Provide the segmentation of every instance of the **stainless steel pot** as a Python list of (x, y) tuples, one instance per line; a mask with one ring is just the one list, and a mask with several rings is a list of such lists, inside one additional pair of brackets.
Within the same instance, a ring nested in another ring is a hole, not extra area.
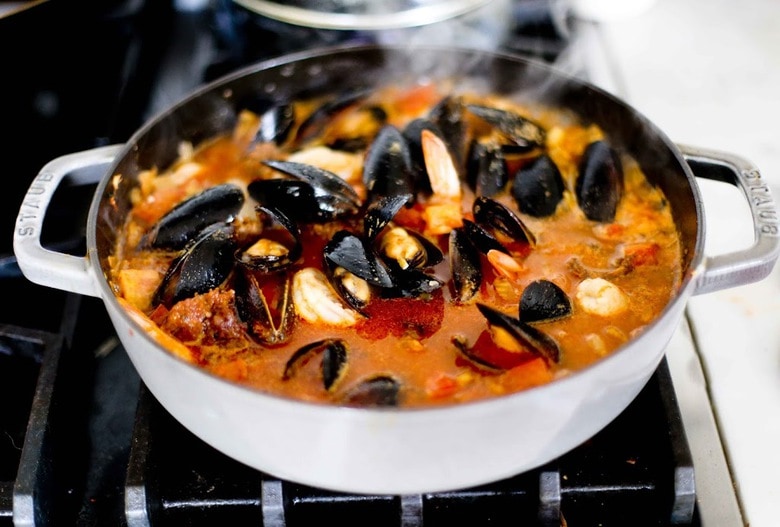
[[(29, 280), (46, 286), (102, 298), (118, 335), (145, 384), (165, 408), (189, 430), (225, 454), (277, 477), (337, 491), (397, 494), (443, 491), (490, 482), (540, 466), (582, 443), (609, 423), (632, 401), (658, 366), (690, 296), (760, 280), (769, 274), (778, 256), (778, 219), (774, 202), (757, 169), (741, 157), (675, 145), (646, 118), (620, 100), (541, 64), (509, 56), (452, 48), (405, 49), (381, 47), (323, 49), (263, 62), (203, 87), (143, 126), (127, 143), (66, 155), (47, 164), (33, 181), (21, 207), (14, 235), (14, 248), (21, 269)], [(221, 379), (177, 358), (148, 334), (143, 323), (122, 309), (106, 279), (107, 261), (128, 209), (128, 191), (136, 185), (138, 172), (153, 166), (164, 168), (176, 157), (180, 141), (198, 142), (233, 127), (241, 99), (257, 93), (284, 101), (305, 92), (309, 94), (422, 77), (449, 77), (515, 98), (569, 108), (585, 121), (599, 124), (613, 144), (636, 159), (650, 180), (662, 188), (670, 201), (682, 239), (684, 280), (677, 294), (649, 329), (614, 353), (580, 372), (544, 386), (490, 400), (430, 409), (364, 409), (324, 406), (279, 398)], [(45, 212), (57, 187), (73, 169), (105, 165), (88, 215), (86, 256), (70, 256), (43, 248), (40, 238)], [(698, 176), (727, 181), (740, 188), (748, 198), (755, 232), (755, 242), (747, 249), (712, 257), (705, 256), (703, 206), (691, 165)]]

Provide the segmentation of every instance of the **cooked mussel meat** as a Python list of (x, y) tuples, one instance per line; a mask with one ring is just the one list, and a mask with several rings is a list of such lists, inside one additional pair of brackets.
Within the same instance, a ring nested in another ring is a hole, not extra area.
[(586, 148), (579, 166), (579, 173), (576, 183), (576, 196), (578, 205), (588, 219), (604, 223), (611, 222), (614, 218), (623, 192), (624, 184), (622, 163), (618, 154), (607, 142), (601, 140), (590, 143)]
[(180, 250), (195, 237), (206, 227), (218, 222), (230, 222), (243, 206), (245, 199), (244, 191), (235, 184), (221, 184), (207, 189), (180, 203), (161, 218), (144, 236), (139, 245), (139, 247), (172, 250)]
[(300, 231), (297, 225), (281, 211), (270, 207), (258, 206), (257, 213), (266, 217), (265, 226), (260, 234), (260, 238), (255, 240), (248, 246), (239, 251), (236, 256), (238, 261), (244, 266), (256, 270), (268, 273), (281, 270), (289, 267), (299, 259), (303, 250), (300, 238)]
[(562, 176), (556, 164), (547, 154), (543, 154), (529, 164), (518, 169), (512, 181), (512, 195), (520, 211), (535, 217), (544, 217), (552, 215), (563, 198), (565, 188)]
[(379, 242), (380, 253), (389, 264), (402, 270), (433, 266), (443, 260), (443, 252), (434, 244), (422, 235), (414, 231), (401, 227), (393, 227), (383, 234)]

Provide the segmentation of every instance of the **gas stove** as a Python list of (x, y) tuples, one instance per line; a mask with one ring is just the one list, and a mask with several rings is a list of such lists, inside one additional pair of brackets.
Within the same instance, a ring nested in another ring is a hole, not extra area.
[[(464, 521), (473, 524), (736, 527), (743, 524), (710, 406), (690, 328), (685, 320), (669, 345), (668, 355), (637, 399), (609, 426), (576, 449), (545, 466), (499, 482), (451, 492), (408, 496), (360, 495), (332, 492), (285, 481), (249, 468), (210, 448), (175, 421), (144, 387), (115, 334), (100, 300), (35, 286), (20, 275), (9, 244), (0, 247), (0, 277), (6, 301), (0, 309), (1, 361), (6, 404), (0, 416), (5, 438), (0, 443), (0, 525), (33, 526), (299, 525), (325, 521), (353, 524), (428, 526)], [(409, 37), (403, 32), (332, 31), (290, 26), (228, 2), (135, 2), (79, 5), (68, 12), (60, 5), (44, 3), (0, 19), (0, 41), (19, 52), (3, 59), (3, 71), (14, 71), (20, 83), (2, 85), (5, 122), (3, 134), (9, 173), (3, 223), (10, 230), (23, 193), (42, 165), (58, 155), (126, 140), (139, 125), (201, 84), (248, 64), (285, 53), (337, 43), (383, 41)], [(598, 25), (567, 16), (554, 1), (511, 1), (512, 22), (493, 47), (544, 61), (603, 85), (619, 86), (600, 46)], [(93, 187), (77, 178), (58, 191), (44, 230), (46, 242), (83, 255), (83, 227)], [(59, 44), (45, 47), (38, 36), (43, 30)], [(75, 14), (81, 22), (66, 27), (56, 21)], [(96, 44), (112, 57), (96, 59)], [(31, 61), (36, 63), (35, 75), (24, 76)], [(685, 427), (693, 418), (696, 430)]]

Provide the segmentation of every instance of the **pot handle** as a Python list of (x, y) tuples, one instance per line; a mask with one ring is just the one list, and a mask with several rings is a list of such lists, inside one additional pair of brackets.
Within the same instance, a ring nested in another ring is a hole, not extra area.
[(695, 176), (728, 183), (738, 187), (744, 194), (750, 208), (754, 227), (755, 239), (754, 244), (743, 250), (707, 257), (705, 261), (704, 271), (698, 278), (694, 295), (712, 292), (731, 287), (759, 281), (768, 276), (771, 272), (780, 252), (780, 230), (776, 205), (768, 185), (762, 178), (758, 168), (744, 158), (728, 153), (685, 145), (678, 145), (686, 161), (691, 168)]
[[(101, 297), (97, 281), (91, 269), (88, 255), (76, 256), (51, 250), (43, 247), (40, 240), (43, 224), (49, 204), (62, 180), (74, 171), (111, 163), (125, 145), (110, 145), (58, 157), (47, 163), (33, 180), (21, 204), (17, 218), (13, 241), (14, 251), (20, 269), (28, 280), (44, 286), (90, 296)], [(84, 171), (86, 183), (98, 182), (106, 174), (102, 171)]]

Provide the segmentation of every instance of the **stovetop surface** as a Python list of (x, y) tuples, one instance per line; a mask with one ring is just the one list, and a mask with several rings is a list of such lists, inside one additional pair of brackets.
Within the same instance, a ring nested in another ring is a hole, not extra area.
[[(224, 524), (305, 525), (324, 519), (350, 524), (437, 525), (465, 519), (475, 523), (561, 525), (562, 517), (571, 525), (700, 525), (692, 460), (665, 361), (639, 398), (615, 422), (575, 451), (540, 469), (494, 484), (456, 492), (416, 496), (350, 496), (284, 482), (241, 465), (206, 446), (171, 418), (145, 389), (115, 335), (100, 300), (35, 286), (19, 275), (9, 244), (0, 246), (0, 280), (7, 299), (26, 298), (0, 304), (0, 369), (7, 402), (0, 414), (4, 435), (0, 450), (0, 525), (220, 525)], [(112, 2), (98, 6), (87, 3), (76, 8), (82, 21), (66, 26), (56, 23), (63, 7), (43, 5), (0, 21), (0, 40), (25, 52), (3, 58), (6, 71), (27, 71), (28, 61), (36, 61), (35, 72), (13, 85), (4, 83), (0, 100), (11, 127), (2, 127), (9, 175), (0, 222), (10, 230), (22, 195), (41, 166), (58, 155), (126, 140), (147, 118), (201, 84), (245, 64), (312, 45), (370, 38), (362, 33), (336, 33), (285, 27), (285, 41), (267, 45), (281, 27), (226, 2), (215, 2), (213, 11), (180, 12), (164, 2)], [(506, 50), (550, 61), (566, 52), (567, 39), (545, 1), (518, 2), (526, 17), (506, 43)], [(59, 190), (44, 229), (45, 242), (83, 255), (83, 232), (92, 186), (72, 185)], [(35, 36), (45, 31), (63, 46), (45, 48)], [(98, 41), (115, 60), (107, 62), (90, 51)], [(31, 153), (25, 148), (33, 136), (38, 147)]]

